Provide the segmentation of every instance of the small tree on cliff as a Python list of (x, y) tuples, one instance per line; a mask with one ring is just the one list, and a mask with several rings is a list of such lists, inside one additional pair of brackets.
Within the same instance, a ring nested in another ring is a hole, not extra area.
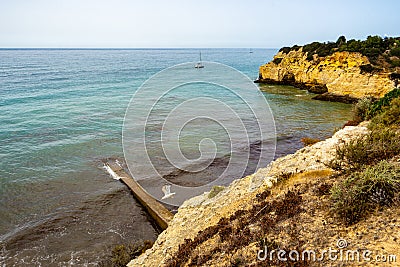
[(339, 46), (346, 43), (346, 39), (345, 36), (341, 36), (337, 39), (336, 44)]

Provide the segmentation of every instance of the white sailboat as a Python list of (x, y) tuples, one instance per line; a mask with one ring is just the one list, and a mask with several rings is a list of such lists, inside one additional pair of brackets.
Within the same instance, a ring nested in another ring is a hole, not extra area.
[(199, 68), (197, 69), (201, 68), (204, 68), (204, 65), (202, 63), (201, 56), (201, 52), (199, 52), (200, 60), (199, 62), (195, 64), (195, 68)]

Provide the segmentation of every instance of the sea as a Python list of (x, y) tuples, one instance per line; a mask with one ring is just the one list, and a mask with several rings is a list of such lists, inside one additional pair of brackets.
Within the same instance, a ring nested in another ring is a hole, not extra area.
[[(271, 60), (277, 49), (203, 49), (0, 49), (0, 266), (96, 266), (108, 258), (116, 245), (137, 243), (146, 240), (155, 240), (160, 230), (123, 184), (111, 178), (104, 168), (103, 163), (105, 159), (123, 159), (122, 132), (125, 113), (131, 98), (146, 80), (161, 71), (177, 64), (197, 61), (201, 50), (202, 60), (221, 63), (238, 70), (253, 80), (257, 79), (259, 66)], [(313, 100), (313, 93), (287, 86), (256, 84), (272, 110), (276, 129), (276, 145), (275, 158), (292, 153), (303, 146), (301, 139), (305, 137), (321, 139), (328, 138), (351, 117), (351, 105)], [(180, 173), (176, 172), (173, 176), (178, 180)], [(218, 168), (219, 160), (213, 163)]]

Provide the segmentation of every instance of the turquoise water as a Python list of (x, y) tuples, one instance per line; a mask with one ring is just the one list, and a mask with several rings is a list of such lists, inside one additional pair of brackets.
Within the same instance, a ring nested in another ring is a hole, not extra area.
[[(76, 265), (96, 262), (109, 253), (110, 247), (116, 244), (134, 242), (139, 240), (156, 238), (157, 232), (142, 209), (133, 199), (124, 186), (109, 177), (103, 170), (101, 160), (109, 157), (122, 158), (121, 131), (125, 110), (134, 92), (144, 81), (164, 68), (177, 64), (197, 60), (198, 49), (69, 50), (23, 50), (0, 50), (0, 241), (3, 247), (0, 260), (10, 265), (29, 266), (48, 266), (71, 262)], [(349, 118), (350, 106), (344, 104), (315, 101), (311, 100), (312, 94), (291, 87), (259, 85), (274, 113), (278, 138), (277, 155), (284, 155), (301, 147), (300, 139), (305, 136), (321, 138), (328, 137)], [(253, 53), (246, 49), (202, 49), (202, 60), (224, 63), (239, 70), (254, 80), (258, 75), (258, 67), (271, 59), (276, 50), (252, 49)]]

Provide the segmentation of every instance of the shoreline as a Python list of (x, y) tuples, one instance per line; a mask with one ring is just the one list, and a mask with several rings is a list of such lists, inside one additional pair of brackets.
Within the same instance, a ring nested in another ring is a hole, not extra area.
[(320, 84), (312, 84), (293, 81), (283, 81), (268, 79), (262, 79), (260, 78), (256, 80), (253, 83), (272, 85), (292, 86), (301, 90), (305, 90), (311, 93), (318, 94), (311, 99), (332, 102), (338, 102), (348, 104), (352, 104), (356, 103), (359, 99), (351, 96), (349, 94), (343, 95), (336, 94), (328, 92), (326, 85)]
[[(332, 137), (311, 146), (305, 147), (296, 151), (296, 152), (277, 159), (272, 162), (265, 168), (258, 169), (256, 173), (234, 181), (215, 196), (209, 198), (210, 191), (188, 200), (180, 207), (171, 222), (170, 226), (159, 235), (153, 247), (137, 258), (131, 261), (127, 266), (168, 266), (167, 262), (172, 258), (174, 258), (184, 240), (196, 238), (196, 234), (206, 230), (211, 227), (219, 227), (220, 221), (224, 218), (232, 217), (237, 212), (251, 209), (255, 203), (254, 202), (258, 195), (269, 189), (273, 190), (284, 173), (304, 178), (321, 176), (328, 177), (334, 172), (325, 165), (333, 158), (338, 144), (348, 142), (358, 136), (365, 135), (368, 131), (364, 125), (359, 126), (348, 126), (337, 132)], [(295, 180), (300, 178), (292, 178)]]

